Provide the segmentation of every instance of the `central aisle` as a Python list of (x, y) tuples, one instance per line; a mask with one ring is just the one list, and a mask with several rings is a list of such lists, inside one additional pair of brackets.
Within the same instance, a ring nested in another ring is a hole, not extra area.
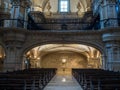
[(83, 90), (80, 85), (79, 85), (75, 79), (72, 75), (56, 75), (48, 84), (44, 89), (45, 90)]

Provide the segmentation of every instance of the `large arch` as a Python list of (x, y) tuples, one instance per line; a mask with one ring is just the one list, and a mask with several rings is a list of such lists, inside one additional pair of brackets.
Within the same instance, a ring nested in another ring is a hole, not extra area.
[[(15, 45), (16, 45), (15, 49), (17, 50), (14, 52), (12, 52), (12, 49), (8, 49), (11, 51), (8, 51), (8, 55), (6, 60), (9, 60), (10, 59), (9, 57), (9, 53), (13, 53), (18, 55), (14, 56), (12, 56), (11, 55), (11, 60), (15, 61), (18, 60), (18, 65), (14, 64), (15, 67), (22, 69), (21, 66), (24, 60), (23, 61), (23, 57), (25, 59), (24, 55), (25, 55), (26, 52), (35, 47), (38, 46), (49, 44), (81, 44), (90, 46), (95, 48), (101, 52), (103, 56), (105, 53), (104, 44), (102, 40), (102, 31), (75, 31), (77, 30), (73, 31), (55, 31), (57, 30), (49, 31), (43, 30), (39, 31), (35, 31), (21, 30), (13, 30), (17, 32), (12, 32), (9, 30), (4, 30), (8, 32), (6, 33), (5, 33), (7, 38), (5, 38), (5, 41), (8, 42), (12, 40), (13, 41), (15, 39), (15, 41), (17, 41)], [(10, 66), (10, 63), (8, 62), (6, 62), (6, 66)], [(12, 37), (16, 37), (16, 38), (11, 38), (11, 36), (12, 34)], [(10, 44), (9, 46), (13, 43), (7, 43)], [(18, 37), (15, 36), (18, 34)], [(13, 67), (12, 67), (13, 69), (15, 68)], [(10, 32), (12, 33), (9, 33)]]
[(27, 43), (27, 45), (25, 45), (22, 51), (22, 53), (25, 53), (32, 48), (36, 47), (37, 46), (48, 44), (80, 44), (87, 45), (93, 47), (97, 49), (102, 53), (105, 54), (104, 47), (102, 46), (103, 45), (97, 42), (94, 42), (90, 41), (92, 42), (86, 41), (82, 40), (84, 41), (77, 40), (79, 41), (75, 40), (77, 41), (71, 41), (73, 40), (69, 41), (58, 40), (60, 41), (56, 40), (58, 41), (53, 40), (51, 41), (39, 42), (41, 41), (31, 42)]
[(93, 47), (98, 50), (99, 50), (102, 55), (106, 54), (104, 52), (104, 48), (102, 44), (101, 45), (99, 41), (99, 43), (97, 42), (91, 41), (87, 40), (89, 41), (81, 40), (75, 40), (77, 41), (73, 40), (64, 40), (66, 41), (62, 40), (52, 40), (48, 41), (44, 40), (46, 41), (37, 41), (31, 42), (33, 41), (27, 42), (28, 43), (23, 46), (25, 48), (22, 49), (21, 56), (22, 57), (24, 58), (23, 61), (24, 63), (25, 56), (26, 53), (31, 49), (38, 46), (50, 44), (81, 44)]

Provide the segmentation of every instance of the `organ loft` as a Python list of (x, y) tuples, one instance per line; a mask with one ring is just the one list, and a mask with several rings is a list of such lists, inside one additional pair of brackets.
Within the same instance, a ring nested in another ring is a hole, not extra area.
[[(116, 72), (120, 72), (120, 0), (0, 0), (0, 73), (13, 72), (27, 70), (44, 69), (48, 72), (50, 68), (55, 69), (54, 73), (52, 72), (50, 77), (52, 78), (55, 74), (60, 75), (72, 75), (77, 78), (77, 72), (72, 69), (101, 70), (105, 70)], [(4, 88), (3, 90), (10, 90)], [(35, 88), (30, 90), (36, 90)], [(116, 90), (115, 88), (111, 90)], [(62, 80), (65, 81), (65, 78)], [(39, 89), (42, 90), (44, 89)], [(81, 90), (83, 89), (78, 89)]]

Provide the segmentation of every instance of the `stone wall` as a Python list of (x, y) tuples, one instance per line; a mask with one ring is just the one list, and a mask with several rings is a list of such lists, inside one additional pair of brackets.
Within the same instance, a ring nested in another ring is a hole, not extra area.
[[(87, 62), (87, 58), (84, 56), (80, 54), (73, 52), (63, 53), (65, 52), (59, 53), (61, 52), (53, 52), (55, 53), (51, 53), (46, 55), (42, 58), (41, 63), (42, 68), (57, 68), (58, 69), (58, 73), (62, 73), (60, 72), (64, 71), (65, 68), (66, 72), (66, 73), (70, 73), (72, 68), (86, 68), (88, 64)], [(62, 59), (66, 59), (66, 62), (64, 63), (63, 64)]]

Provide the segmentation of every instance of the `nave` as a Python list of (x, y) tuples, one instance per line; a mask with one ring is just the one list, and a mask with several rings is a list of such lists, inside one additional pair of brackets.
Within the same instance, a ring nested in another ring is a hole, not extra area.
[(108, 71), (109, 70), (95, 69), (72, 69), (72, 75), (64, 74), (58, 74), (56, 73), (57, 69), (53, 68), (49, 69), (47, 68), (41, 69), (35, 68), (37, 69), (32, 69), (16, 71), (12, 72), (0, 73), (0, 90), (120, 90), (120, 72)]
[(76, 80), (72, 75), (58, 75), (54, 76), (54, 77), (48, 84), (44, 89), (45, 90), (83, 90)]

